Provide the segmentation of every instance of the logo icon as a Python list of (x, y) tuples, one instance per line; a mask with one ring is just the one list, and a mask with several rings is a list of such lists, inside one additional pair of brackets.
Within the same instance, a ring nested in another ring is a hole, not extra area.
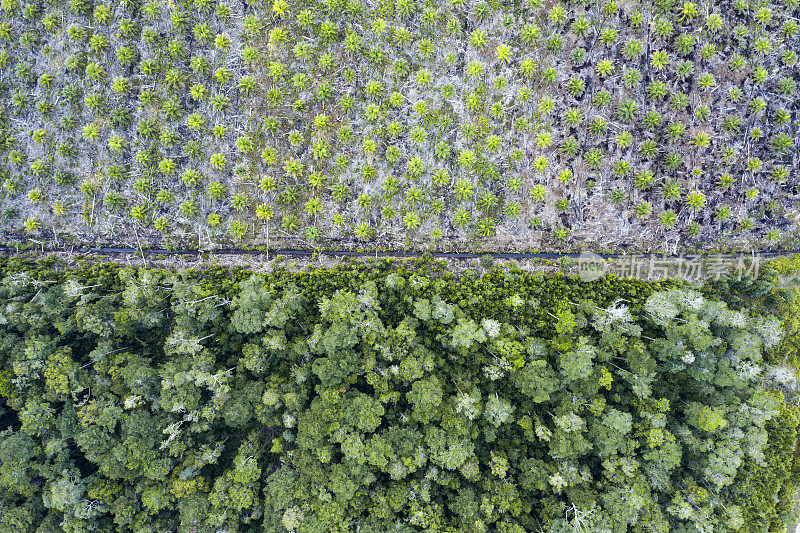
[(577, 259), (580, 279), (585, 282), (589, 282), (594, 281), (602, 277), (607, 271), (608, 267), (606, 260), (597, 254), (588, 251), (586, 252), (582, 252)]

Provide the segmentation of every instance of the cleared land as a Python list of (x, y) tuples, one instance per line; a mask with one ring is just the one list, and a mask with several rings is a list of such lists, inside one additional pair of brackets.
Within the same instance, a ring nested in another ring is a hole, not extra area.
[(555, 249), (591, 243), (596, 247), (674, 250), (686, 247), (792, 248), (798, 228), (790, 221), (798, 206), (797, 2), (595, 2), (541, 3), (387, 1), (247, 2), (127, 0), (109, 4), (80, 0), (50, 5), (3, 0), (0, 27), (0, 103), (2, 182), (0, 237), (5, 241), (42, 240), (139, 245), (179, 244), (203, 247), (219, 244), (348, 247), (364, 243), (392, 248)]

